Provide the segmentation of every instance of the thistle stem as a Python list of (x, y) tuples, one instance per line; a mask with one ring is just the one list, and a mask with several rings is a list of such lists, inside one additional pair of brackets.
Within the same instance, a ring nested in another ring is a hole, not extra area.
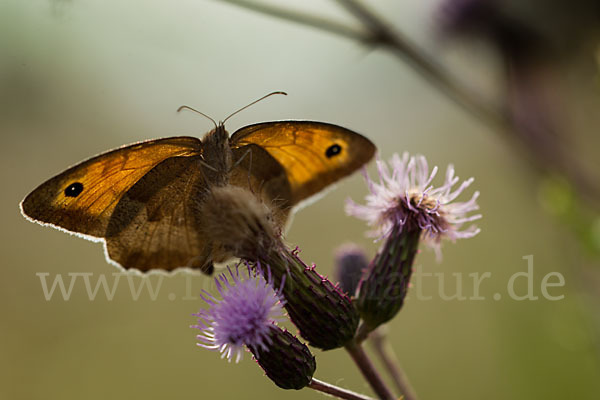
[(354, 400), (374, 400), (373, 398), (344, 389), (328, 383), (312, 378), (312, 379), (308, 386), (313, 389), (336, 397), (341, 399)]
[(397, 358), (395, 353), (388, 340), (385, 330), (385, 326), (383, 326), (369, 334), (369, 340), (377, 355), (381, 360), (388, 372), (392, 378), (394, 383), (400, 392), (404, 396), (404, 400), (417, 400), (416, 394)]
[(396, 398), (386, 385), (365, 352), (361, 345), (353, 341), (344, 346), (357, 365), (365, 378), (369, 383), (380, 400), (394, 400)]
[(356, 336), (355, 336), (354, 340), (359, 344), (363, 342), (369, 335), (372, 331), (372, 329), (367, 326), (364, 322), (361, 322), (357, 330)]

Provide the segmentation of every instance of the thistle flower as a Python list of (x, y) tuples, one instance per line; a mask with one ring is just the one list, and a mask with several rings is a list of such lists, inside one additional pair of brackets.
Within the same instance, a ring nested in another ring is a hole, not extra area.
[(462, 230), (464, 224), (481, 218), (480, 214), (468, 216), (469, 213), (478, 209), (476, 201), (480, 192), (475, 192), (469, 201), (461, 202), (453, 202), (475, 180), (471, 178), (461, 183), (457, 189), (452, 189), (459, 181), (452, 165), (448, 166), (443, 185), (435, 189), (431, 184), (439, 169), (435, 166), (430, 173), (427, 161), (423, 156), (409, 157), (408, 153), (404, 153), (401, 157), (395, 153), (390, 160), (391, 171), (385, 162), (377, 160), (379, 183), (374, 182), (365, 172), (365, 177), (370, 193), (366, 198), (366, 205), (360, 205), (349, 199), (346, 206), (346, 212), (366, 221), (375, 228), (370, 234), (382, 238), (389, 236), (394, 228), (404, 231), (422, 231), (421, 239), (439, 252), (441, 239), (446, 238), (452, 241), (475, 236), (480, 230), (472, 225)]
[[(275, 324), (284, 317), (280, 290), (275, 292), (270, 283), (270, 278), (266, 279), (248, 266), (246, 270), (248, 275), (243, 280), (238, 267), (234, 272), (229, 268), (229, 276), (222, 274), (215, 279), (216, 285), (222, 300), (217, 299), (205, 291), (201, 297), (209, 304), (210, 308), (193, 315), (199, 317), (198, 324), (191, 326), (202, 331), (197, 337), (199, 341), (198, 345), (205, 348), (219, 351), (222, 358), (226, 358), (230, 361), (235, 358), (236, 363), (240, 361), (245, 347), (249, 349), (267, 376), (278, 386), (285, 389), (300, 389), (309, 385), (316, 367), (315, 359), (308, 348), (289, 332), (280, 328)], [(270, 277), (269, 269), (265, 274)]]
[(193, 315), (199, 317), (198, 324), (193, 326), (202, 332), (197, 337), (199, 346), (213, 350), (218, 350), (222, 356), (230, 361), (235, 358), (236, 363), (241, 360), (245, 345), (250, 348), (267, 350), (272, 341), (270, 337), (273, 324), (284, 317), (282, 305), (284, 302), (281, 298), (279, 292), (275, 292), (270, 284), (263, 276), (254, 274), (248, 266), (246, 279), (243, 279), (238, 268), (234, 272), (228, 268), (229, 277), (225, 274), (219, 275), (215, 280), (221, 301), (205, 291), (201, 298), (211, 307), (207, 310), (202, 310)]
[(274, 219), (268, 208), (252, 193), (239, 187), (226, 186), (212, 189), (205, 199), (203, 215), (218, 215), (218, 218), (206, 218), (206, 227), (212, 239), (228, 253), (251, 262), (270, 266), (274, 285), (281, 288), (281, 293), (286, 301), (284, 305), (292, 321), (298, 328), (301, 336), (313, 346), (326, 350), (344, 346), (354, 337), (359, 321), (358, 311), (347, 295), (315, 270), (315, 265), (308, 266), (299, 258), (297, 249), (291, 250), (282, 241), (280, 234), (273, 224)]
[(481, 217), (480, 215), (468, 215), (478, 208), (476, 201), (479, 193), (475, 192), (469, 201), (461, 202), (453, 202), (472, 182), (472, 178), (462, 182), (456, 189), (452, 189), (459, 181), (452, 166), (448, 167), (443, 185), (435, 189), (431, 184), (437, 173), (437, 166), (430, 171), (426, 159), (422, 156), (411, 157), (406, 153), (401, 157), (395, 154), (390, 161), (391, 171), (387, 164), (378, 159), (379, 183), (374, 182), (366, 173), (365, 176), (370, 193), (366, 197), (366, 205), (360, 205), (349, 200), (346, 207), (347, 213), (367, 221), (374, 229), (371, 234), (385, 241), (359, 285), (358, 307), (367, 329), (371, 330), (393, 318), (402, 306), (407, 291), (412, 270), (412, 265), (420, 241), (433, 247), (439, 255), (441, 239), (446, 238), (452, 240), (472, 237), (478, 233), (479, 229), (472, 225), (463, 230), (465, 224)]

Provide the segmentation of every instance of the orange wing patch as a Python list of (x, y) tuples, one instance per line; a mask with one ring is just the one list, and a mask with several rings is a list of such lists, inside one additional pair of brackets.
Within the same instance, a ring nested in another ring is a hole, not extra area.
[(352, 173), (372, 158), (375, 152), (375, 146), (366, 138), (345, 128), (330, 124), (305, 121), (284, 121), (263, 123), (247, 126), (235, 132), (231, 139), (233, 147), (242, 149), (252, 144), (258, 145), (266, 150), (285, 170), (291, 191), (291, 205), (297, 204), (301, 201), (317, 193), (332, 183)]
[(124, 147), (99, 155), (70, 168), (41, 185), (26, 197), (21, 205), (24, 214), (37, 222), (49, 224), (71, 231), (97, 237), (104, 237), (111, 216), (118, 202), (129, 189), (155, 166), (170, 157), (190, 157), (201, 153), (201, 142), (195, 137), (176, 137), (148, 141)]

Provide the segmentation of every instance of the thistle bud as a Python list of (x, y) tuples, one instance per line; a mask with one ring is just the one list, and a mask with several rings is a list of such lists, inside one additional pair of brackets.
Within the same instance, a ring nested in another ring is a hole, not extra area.
[(369, 262), (365, 253), (359, 246), (350, 243), (340, 246), (335, 253), (336, 279), (338, 280), (341, 290), (351, 296), (355, 295), (358, 285), (364, 272), (367, 270)]
[(316, 363), (315, 358), (306, 345), (301, 342), (293, 335), (287, 331), (272, 325), (270, 339), (270, 344), (267, 350), (261, 347), (251, 347), (250, 350), (265, 373), (278, 387), (285, 389), (293, 389), (298, 390), (308, 386), (311, 381), (316, 368)]
[(314, 264), (309, 267), (298, 257), (298, 250), (290, 251), (284, 247), (280, 247), (278, 251), (273, 251), (261, 262), (268, 262), (273, 272), (274, 283), (285, 279), (282, 293), (286, 300), (286, 309), (292, 321), (299, 330), (301, 336), (312, 346), (325, 350), (342, 347), (352, 340), (357, 330), (359, 319), (359, 314), (353, 302), (343, 291), (317, 272)]

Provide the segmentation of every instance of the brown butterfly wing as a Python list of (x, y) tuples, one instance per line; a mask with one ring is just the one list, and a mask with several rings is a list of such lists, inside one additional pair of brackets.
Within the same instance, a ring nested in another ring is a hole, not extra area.
[[(307, 121), (280, 121), (263, 123), (247, 126), (235, 132), (231, 138), (234, 163), (244, 156), (238, 166), (269, 191), (265, 195), (278, 204), (284, 205), (289, 208), (314, 195), (333, 183), (355, 171), (371, 159), (376, 149), (372, 142), (359, 134), (342, 127), (331, 124)], [(246, 160), (250, 157), (245, 155), (249, 148), (252, 153), (252, 160)], [(265, 151), (256, 151), (257, 146)], [(244, 175), (239, 170), (236, 174)], [(268, 165), (267, 169), (263, 164)]]
[[(161, 268), (171, 269), (173, 263), (181, 264), (182, 257), (173, 257), (174, 263), (165, 262), (165, 258), (158, 258), (158, 264), (150, 264), (148, 254), (136, 261), (132, 255), (137, 248), (154, 255), (160, 254), (163, 248), (168, 253), (179, 245), (182, 238), (195, 243), (192, 247), (186, 242), (185, 252), (197, 255), (203, 244), (199, 234), (192, 235), (189, 230), (191, 223), (183, 213), (189, 211), (172, 206), (162, 211), (155, 205), (168, 196), (171, 205), (181, 203), (201, 183), (197, 180), (181, 182), (186, 176), (175, 179), (177, 174), (200, 159), (202, 144), (199, 139), (191, 137), (176, 137), (148, 141), (120, 148), (97, 156), (72, 167), (41, 185), (26, 197), (21, 204), (23, 213), (33, 221), (82, 234), (87, 237), (106, 238), (109, 257), (126, 268), (148, 269), (161, 264)], [(164, 184), (153, 189), (154, 197), (150, 196), (148, 186), (160, 174), (176, 181), (171, 185)], [(143, 207), (144, 196), (151, 197), (150, 209)], [(121, 249), (125, 246), (131, 246), (131, 251), (126, 252)], [(141, 221), (147, 217), (150, 223), (146, 226)], [(173, 186), (177, 191), (170, 193), (165, 192)], [(156, 241), (157, 237), (169, 239), (164, 242)], [(125, 197), (134, 186), (135, 190)], [(195, 172), (201, 176), (200, 169)], [(134, 208), (137, 214), (131, 213)], [(185, 183), (190, 187), (185, 189)]]
[(200, 268), (207, 271), (212, 267), (211, 260), (220, 261), (219, 256), (210, 242), (209, 236), (202, 231), (201, 209), (203, 199), (209, 187), (202, 171), (201, 155), (192, 157), (175, 157), (166, 159), (152, 169), (132, 186), (122, 197), (112, 213), (106, 233), (106, 244), (109, 257), (127, 268), (135, 268), (142, 271), (153, 269), (161, 269), (172, 270), (178, 267)]

